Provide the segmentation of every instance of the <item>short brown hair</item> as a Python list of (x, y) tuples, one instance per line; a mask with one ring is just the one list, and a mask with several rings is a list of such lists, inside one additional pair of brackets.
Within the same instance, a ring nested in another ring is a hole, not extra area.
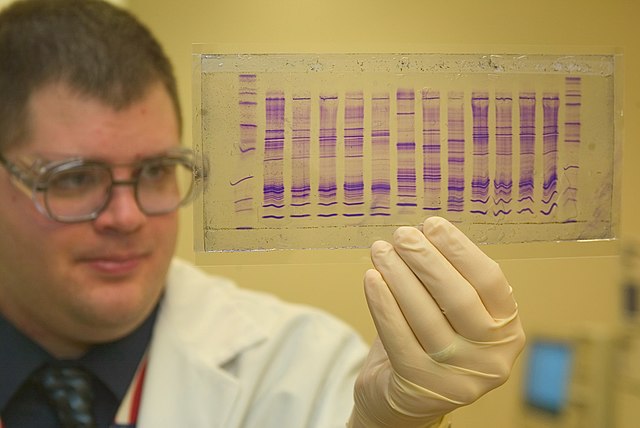
[(106, 2), (97, 0), (21, 0), (11, 5), (0, 13), (0, 150), (26, 137), (28, 130), (27, 108), (30, 97), (34, 92), (48, 84), (62, 83), (78, 93), (98, 100), (116, 109), (121, 109), (141, 99), (152, 84), (160, 82), (164, 85), (174, 105), (179, 125), (181, 121), (179, 101), (173, 69), (161, 46), (148, 29), (130, 13)]

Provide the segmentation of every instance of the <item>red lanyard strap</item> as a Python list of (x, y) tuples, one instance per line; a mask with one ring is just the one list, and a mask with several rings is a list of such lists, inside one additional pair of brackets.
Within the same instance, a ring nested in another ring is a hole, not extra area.
[(142, 396), (144, 382), (147, 364), (146, 355), (141, 362), (130, 386), (119, 408), (112, 428), (131, 428), (135, 427), (137, 423)]

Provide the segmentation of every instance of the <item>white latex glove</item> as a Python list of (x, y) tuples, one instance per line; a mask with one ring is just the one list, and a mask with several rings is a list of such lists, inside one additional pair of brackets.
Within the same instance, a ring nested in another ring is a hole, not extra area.
[(412, 227), (401, 227), (393, 235), (393, 244), (378, 240), (372, 247), (372, 260), (375, 267), (365, 274), (365, 294), (379, 335), (374, 344), (356, 383), (354, 408), (349, 427), (385, 428), (428, 427), (438, 423), (444, 415), (458, 407), (469, 404), (506, 381), (516, 358), (524, 346), (525, 339), (512, 291), (498, 264), (488, 257), (461, 232), (445, 219), (433, 216), (424, 222), (422, 231)]

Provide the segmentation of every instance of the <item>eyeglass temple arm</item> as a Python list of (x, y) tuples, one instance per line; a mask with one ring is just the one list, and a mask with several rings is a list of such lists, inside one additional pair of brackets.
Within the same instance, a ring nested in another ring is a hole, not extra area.
[(20, 184), (26, 188), (24, 189), (30, 191), (33, 186), (33, 177), (27, 172), (23, 170), (16, 164), (10, 161), (0, 154), (0, 162), (7, 170), (18, 182)]

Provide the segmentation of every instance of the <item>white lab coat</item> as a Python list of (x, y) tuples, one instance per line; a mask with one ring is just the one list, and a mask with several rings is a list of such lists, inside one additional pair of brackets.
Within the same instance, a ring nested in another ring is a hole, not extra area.
[(271, 296), (238, 288), (228, 280), (211, 276), (181, 261), (174, 261), (171, 267), (165, 297), (159, 312), (151, 343), (138, 424), (141, 428), (344, 428), (353, 404), (353, 384), (368, 349), (357, 334), (342, 322), (316, 309), (284, 303)]

